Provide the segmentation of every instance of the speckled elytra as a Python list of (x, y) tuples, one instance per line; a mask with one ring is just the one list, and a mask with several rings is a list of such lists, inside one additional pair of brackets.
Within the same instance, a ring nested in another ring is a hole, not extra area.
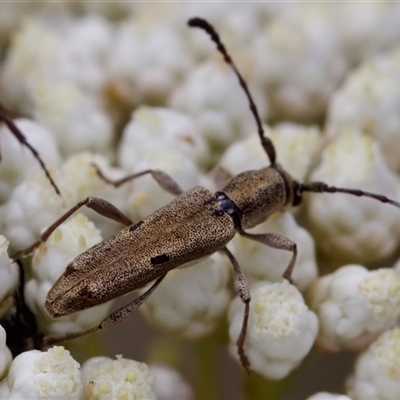
[(224, 252), (233, 265), (235, 274), (235, 288), (245, 306), (242, 328), (237, 343), (238, 352), (242, 366), (249, 371), (250, 363), (245, 353), (244, 348), (249, 312), (250, 295), (247, 283), (238, 263), (226, 246), (236, 233), (271, 247), (292, 252), (292, 258), (282, 277), (290, 280), (297, 253), (296, 244), (282, 235), (273, 233), (259, 234), (249, 234), (244, 231), (265, 221), (273, 212), (286, 210), (301, 203), (303, 192), (333, 193), (338, 192), (359, 196), (367, 196), (400, 208), (400, 203), (383, 196), (359, 190), (332, 187), (322, 182), (298, 183), (277, 163), (274, 145), (264, 133), (257, 109), (246, 84), (212, 26), (204, 19), (194, 18), (189, 21), (189, 26), (201, 28), (209, 34), (226, 61), (236, 75), (248, 99), (251, 111), (255, 117), (261, 144), (269, 159), (270, 165), (259, 170), (251, 170), (230, 178), (222, 190), (214, 193), (198, 185), (184, 193), (172, 177), (159, 170), (146, 170), (117, 181), (110, 181), (98, 170), (98, 174), (108, 183), (118, 186), (149, 173), (161, 187), (178, 197), (143, 220), (135, 223), (107, 201), (94, 197), (88, 197), (69, 210), (43, 233), (38, 241), (16, 256), (22, 257), (29, 254), (50, 236), (58, 226), (77, 210), (84, 205), (105, 216), (126, 225), (121, 231), (87, 250), (72, 261), (48, 293), (45, 307), (54, 318), (86, 309), (145, 286), (154, 281), (153, 285), (143, 294), (127, 305), (112, 313), (97, 326), (82, 333), (67, 333), (61, 336), (48, 336), (43, 338), (43, 346), (88, 334), (115, 324), (137, 309), (154, 291), (169, 271), (219, 251)]

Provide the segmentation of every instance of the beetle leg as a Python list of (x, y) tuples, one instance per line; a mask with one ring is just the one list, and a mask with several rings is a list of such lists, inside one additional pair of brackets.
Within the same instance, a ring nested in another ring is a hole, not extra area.
[(81, 201), (73, 207), (57, 220), (41, 234), (40, 238), (30, 246), (23, 250), (18, 252), (11, 257), (15, 259), (30, 255), (41, 243), (45, 242), (56, 229), (59, 226), (70, 216), (76, 211), (83, 206), (87, 207), (106, 217), (128, 226), (134, 223), (113, 205), (109, 202), (103, 199), (95, 197), (88, 197)]
[(105, 329), (119, 322), (127, 317), (142, 305), (155, 290), (167, 274), (163, 274), (165, 275), (160, 276), (156, 281), (147, 291), (131, 302), (117, 310), (113, 312), (107, 317), (101, 321), (98, 325), (90, 329), (83, 332), (76, 332), (63, 334), (61, 335), (45, 336), (42, 341), (42, 348), (46, 348), (58, 342), (72, 339), (87, 335), (103, 329)]
[(47, 178), (53, 187), (56, 193), (61, 196), (60, 190), (52, 178), (45, 164), (36, 150), (27, 140), (26, 138), (17, 126), (12, 119), (7, 116), (4, 107), (0, 104), (0, 119), (8, 128), (20, 143), (28, 148), (39, 163)]
[(118, 187), (130, 181), (150, 173), (154, 180), (158, 183), (161, 188), (174, 195), (178, 195), (183, 193), (183, 189), (179, 185), (171, 176), (164, 172), (160, 170), (154, 169), (145, 170), (138, 173), (132, 174), (124, 178), (116, 180), (111, 180), (105, 177), (101, 170), (94, 164), (93, 165), (99, 177), (107, 183), (113, 185), (114, 187)]
[(292, 283), (291, 275), (294, 267), (297, 256), (297, 246), (294, 242), (282, 235), (276, 233), (258, 234), (250, 234), (243, 231), (239, 231), (239, 234), (249, 239), (257, 241), (271, 247), (278, 249), (285, 250), (293, 252), (293, 254), (290, 262), (283, 274), (283, 277)]
[(233, 265), (235, 274), (234, 286), (236, 291), (245, 305), (244, 317), (243, 319), (242, 328), (239, 337), (236, 342), (239, 356), (242, 366), (250, 373), (250, 363), (245, 353), (244, 348), (244, 344), (247, 330), (249, 313), (249, 306), (251, 298), (249, 288), (245, 277), (237, 261), (233, 255), (226, 246), (221, 251), (225, 253)]

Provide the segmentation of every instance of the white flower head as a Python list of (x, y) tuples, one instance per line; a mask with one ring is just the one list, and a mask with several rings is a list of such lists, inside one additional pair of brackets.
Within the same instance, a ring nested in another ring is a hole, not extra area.
[[(316, 244), (326, 257), (330, 256), (338, 265), (349, 262), (376, 264), (392, 255), (394, 251), (398, 246), (399, 224), (400, 215), (399, 209), (370, 198), (357, 198), (351, 195), (338, 193), (305, 193), (304, 197), (308, 202), (308, 226), (316, 240)], [(400, 197), (400, 187), (399, 180), (388, 168), (383, 159), (376, 142), (356, 131), (343, 130), (324, 150), (321, 164), (312, 173), (309, 181), (322, 181), (329, 185), (344, 188), (353, 188), (384, 195), (395, 200)]]
[(174, 88), (180, 77), (192, 65), (191, 54), (184, 39), (181, 34), (171, 27), (163, 24), (154, 25), (149, 18), (143, 20), (132, 17), (121, 22), (117, 28), (109, 59), (108, 72), (110, 80), (109, 84), (117, 96), (130, 104), (139, 104), (145, 101), (149, 102), (164, 103), (167, 97)]
[[(235, 139), (247, 136), (254, 130), (255, 123), (254, 118), (249, 109), (248, 101), (237, 81), (236, 77), (229, 67), (222, 60), (216, 61), (209, 60), (194, 68), (179, 87), (174, 92), (170, 104), (174, 108), (184, 111), (193, 116), (202, 134), (209, 142), (211, 150), (217, 149), (227, 145)], [(252, 95), (255, 99), (261, 118), (265, 117), (267, 109), (264, 98), (258, 88), (250, 84)]]
[(107, 153), (109, 150), (113, 136), (113, 129), (111, 117), (105, 111), (99, 100), (93, 94), (82, 88), (75, 82), (65, 79), (56, 79), (49, 77), (42, 77), (37, 80), (34, 88), (32, 94), (34, 105), (33, 111), (37, 120), (51, 130), (62, 154), (66, 156), (73, 154), (80, 151), (99, 151)]
[(170, 271), (157, 289), (145, 303), (139, 309), (151, 325), (187, 338), (195, 339), (203, 337), (212, 331), (226, 310), (231, 296), (228, 284), (230, 273), (229, 259), (219, 253), (215, 253), (210, 257), (188, 268), (177, 269)]
[[(246, 232), (251, 234), (270, 233), (278, 233), (288, 238), (297, 244), (298, 253), (292, 276), (293, 281), (300, 290), (304, 290), (317, 276), (317, 268), (314, 241), (308, 232), (297, 224), (293, 216), (289, 213), (275, 213), (265, 222)], [(232, 250), (247, 278), (250, 282), (267, 280), (273, 282), (281, 281), (284, 273), (289, 264), (293, 254), (292, 252), (273, 248), (266, 245), (244, 237), (237, 234), (232, 242), (233, 246)]]
[(288, 119), (306, 122), (315, 120), (322, 115), (332, 92), (337, 86), (345, 71), (346, 61), (341, 53), (339, 45), (339, 38), (332, 23), (332, 7), (325, 4), (309, 4), (302, 2), (298, 2), (281, 18), (276, 18), (265, 25), (265, 29), (257, 35), (251, 45), (255, 62), (255, 79), (266, 91), (270, 105), (269, 117), (275, 120), (283, 120)]
[[(2, 71), (1, 80), (2, 88), (8, 104), (24, 111), (31, 111), (33, 104), (31, 95), (36, 79), (38, 73), (42, 73), (56, 62), (58, 48), (62, 46), (60, 37), (49, 30), (36, 20), (27, 18), (23, 20), (19, 31), (15, 33), (12, 39), (12, 45), (9, 50)], [(41, 42), (41, 46), (34, 45)]]
[(393, 269), (382, 269), (370, 271), (360, 265), (347, 265), (330, 274), (319, 279), (314, 283), (310, 292), (311, 308), (317, 313), (320, 323), (320, 332), (317, 340), (320, 346), (326, 350), (335, 351), (342, 349), (360, 350), (364, 348), (382, 332), (396, 325), (400, 312), (400, 273)]
[[(318, 331), (318, 321), (315, 314), (309, 310), (297, 288), (286, 281), (278, 283), (265, 282), (256, 284), (251, 287), (250, 314), (246, 340), (244, 346), (247, 355), (253, 370), (268, 379), (282, 379), (298, 366), (301, 361), (311, 349)], [(231, 342), (230, 347), (231, 353), (237, 357), (236, 343), (242, 324), (244, 307), (240, 299), (236, 297), (231, 304), (229, 311), (230, 328), (229, 333)]]
[(0, 316), (4, 315), (12, 304), (13, 302), (13, 294), (15, 289), (18, 284), (19, 278), (19, 273), (17, 264), (14, 264), (10, 258), (7, 252), (9, 246), (9, 242), (4, 236), (0, 235), (0, 283), (1, 281), (0, 290)]
[(397, 45), (400, 38), (400, 29), (397, 22), (400, 14), (400, 8), (398, 2), (370, 2), (366, 3), (350, 2), (343, 2), (335, 5), (340, 5), (338, 14), (335, 17), (339, 24), (336, 28), (337, 33), (340, 37), (342, 50), (349, 61), (353, 65), (358, 63), (372, 54), (380, 52), (386, 49), (392, 48)]
[[(240, 61), (241, 68), (245, 62), (253, 62), (247, 53), (249, 48), (248, 44), (253, 38), (259, 34), (261, 22), (260, 14), (262, 13), (265, 7), (265, 3), (261, 5), (255, 2), (231, 2), (228, 8), (223, 2), (188, 2), (184, 4), (184, 19), (188, 19), (196, 16), (200, 16), (205, 19), (211, 21), (214, 27), (222, 38), (224, 39), (224, 43), (230, 54), (235, 55), (235, 60)], [(192, 33), (189, 37), (191, 51), (196, 54), (198, 58), (204, 59), (217, 58), (221, 56), (216, 52), (214, 47), (206, 35)], [(238, 56), (239, 53), (242, 57)]]
[(8, 104), (26, 112), (31, 112), (34, 107), (33, 91), (35, 90), (38, 79), (45, 77), (70, 81), (91, 92), (99, 92), (104, 84), (105, 76), (105, 64), (111, 44), (112, 30), (107, 21), (97, 16), (88, 16), (79, 19), (65, 18), (59, 18), (55, 24), (52, 18), (26, 18), (23, 22), (19, 31), (14, 35), (13, 40), (6, 58), (2, 75), (2, 84)]
[(70, 261), (87, 249), (102, 240), (100, 233), (95, 227), (94, 224), (81, 214), (77, 214), (75, 217), (60, 225), (45, 243), (41, 244), (34, 253), (32, 261), (32, 269), (33, 277), (26, 283), (25, 294), (27, 304), (38, 318), (39, 324), (43, 333), (58, 334), (83, 331), (92, 328), (108, 315), (110, 304), (109, 302), (89, 309), (66, 316), (61, 317), (55, 320), (51, 318), (44, 306), (47, 293), (55, 282), (64, 271)]
[(156, 377), (153, 386), (153, 390), (158, 400), (190, 400), (194, 399), (193, 389), (183, 379), (179, 372), (166, 364), (153, 364), (149, 366), (150, 372)]
[[(2, 125), (0, 128), (1, 146), (0, 152), (1, 156), (0, 169), (0, 200), (5, 202), (15, 186), (20, 183), (29, 176), (39, 171), (43, 171), (38, 161), (27, 147), (19, 142), (6, 126)], [(13, 121), (17, 127), (26, 138), (27, 142), (37, 151), (40, 157), (48, 169), (58, 166), (61, 160), (56, 141), (49, 130), (42, 125), (34, 121), (24, 118), (19, 118)]]
[(132, 113), (131, 119), (124, 129), (119, 145), (119, 161), (122, 166), (128, 170), (134, 170), (137, 162), (142, 160), (148, 151), (157, 149), (162, 150), (167, 153), (171, 149), (179, 150), (187, 157), (199, 165), (204, 164), (208, 152), (205, 140), (200, 134), (199, 130), (194, 122), (193, 118), (181, 112), (166, 108), (141, 106)]
[(79, 363), (72, 358), (68, 350), (61, 346), (56, 346), (45, 352), (34, 350), (22, 353), (12, 361), (6, 380), (2, 382), (2, 386), (7, 385), (10, 391), (8, 400), (19, 400), (24, 399), (37, 400), (53, 400), (57, 399), (64, 400), (80, 400), (82, 392), (82, 386), (79, 368)]
[(346, 395), (329, 393), (325, 392), (319, 392), (306, 399), (307, 400), (352, 400), (351, 398)]
[(400, 328), (395, 328), (384, 333), (371, 345), (369, 349), (360, 355), (356, 363), (353, 375), (347, 380), (347, 390), (349, 395), (354, 400), (363, 400), (367, 399), (376, 400), (397, 400), (400, 396)]
[(7, 346), (6, 345), (6, 332), (2, 326), (0, 324), (0, 379), (4, 378), (5, 375), (9, 368), (10, 364), (12, 360), (12, 356), (11, 352)]
[(115, 360), (105, 357), (96, 357), (88, 360), (82, 366), (82, 379), (84, 391), (84, 399), (87, 400), (133, 400), (138, 399), (155, 400), (156, 398), (152, 388), (154, 377), (146, 364), (123, 358), (122, 355), (117, 355)]
[(398, 49), (389, 53), (380, 55), (366, 61), (356, 70), (350, 74), (340, 89), (336, 91), (331, 100), (330, 104), (327, 124), (328, 134), (332, 137), (336, 136), (344, 129), (354, 128), (365, 134), (374, 137), (380, 144), (388, 165), (395, 171), (399, 171), (400, 163), (398, 155), (400, 150), (400, 141), (398, 133), (400, 129), (400, 116), (398, 112), (400, 108), (400, 50)]
[[(126, 175), (122, 169), (110, 167), (109, 161), (104, 157), (89, 153), (79, 153), (66, 160), (64, 164), (54, 171), (53, 178), (60, 190), (62, 196), (57, 195), (47, 179), (42, 173), (38, 173), (19, 184), (13, 191), (8, 201), (2, 209), (2, 228), (14, 248), (20, 250), (29, 246), (37, 239), (43, 228), (52, 224), (62, 215), (80, 201), (89, 196), (94, 196), (106, 199), (122, 210), (130, 187), (126, 185), (116, 189), (99, 178), (93, 165), (94, 163), (109, 179), (118, 179)], [(82, 206), (80, 211), (94, 220), (103, 232), (108, 235), (121, 226)]]

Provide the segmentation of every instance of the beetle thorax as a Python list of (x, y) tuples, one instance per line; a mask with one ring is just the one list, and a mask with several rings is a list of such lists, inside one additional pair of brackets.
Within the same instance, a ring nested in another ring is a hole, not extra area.
[(270, 167), (259, 170), (246, 171), (232, 178), (222, 191), (236, 206), (240, 210), (241, 229), (251, 228), (265, 221), (273, 213), (284, 209), (289, 200), (291, 189), (279, 170), (273, 167)]

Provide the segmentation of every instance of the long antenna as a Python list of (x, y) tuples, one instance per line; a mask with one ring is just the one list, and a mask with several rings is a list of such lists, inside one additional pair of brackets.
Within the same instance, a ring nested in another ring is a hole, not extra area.
[(269, 138), (265, 136), (261, 121), (255, 104), (245, 81), (238, 70), (235, 64), (229, 55), (214, 28), (204, 19), (195, 17), (189, 20), (187, 24), (191, 27), (196, 27), (202, 29), (208, 33), (215, 44), (218, 50), (222, 54), (225, 61), (232, 69), (238, 78), (240, 85), (244, 90), (249, 101), (250, 108), (255, 118), (262, 146), (270, 159), (271, 166), (275, 166), (276, 162), (276, 152), (273, 144)]
[(389, 199), (385, 196), (369, 192), (366, 192), (358, 189), (338, 188), (333, 186), (329, 186), (322, 182), (310, 182), (312, 183), (300, 184), (297, 190), (300, 194), (305, 191), (313, 192), (318, 193), (344, 193), (360, 197), (369, 197), (384, 203), (390, 204), (400, 209), (400, 203), (394, 200)]
[(8, 128), (20, 143), (28, 148), (39, 163), (49, 181), (58, 195), (62, 195), (54, 181), (51, 177), (49, 172), (40, 156), (34, 147), (31, 146), (23, 134), (12, 120), (12, 119), (8, 117), (4, 108), (0, 104), (0, 120), (3, 121)]

